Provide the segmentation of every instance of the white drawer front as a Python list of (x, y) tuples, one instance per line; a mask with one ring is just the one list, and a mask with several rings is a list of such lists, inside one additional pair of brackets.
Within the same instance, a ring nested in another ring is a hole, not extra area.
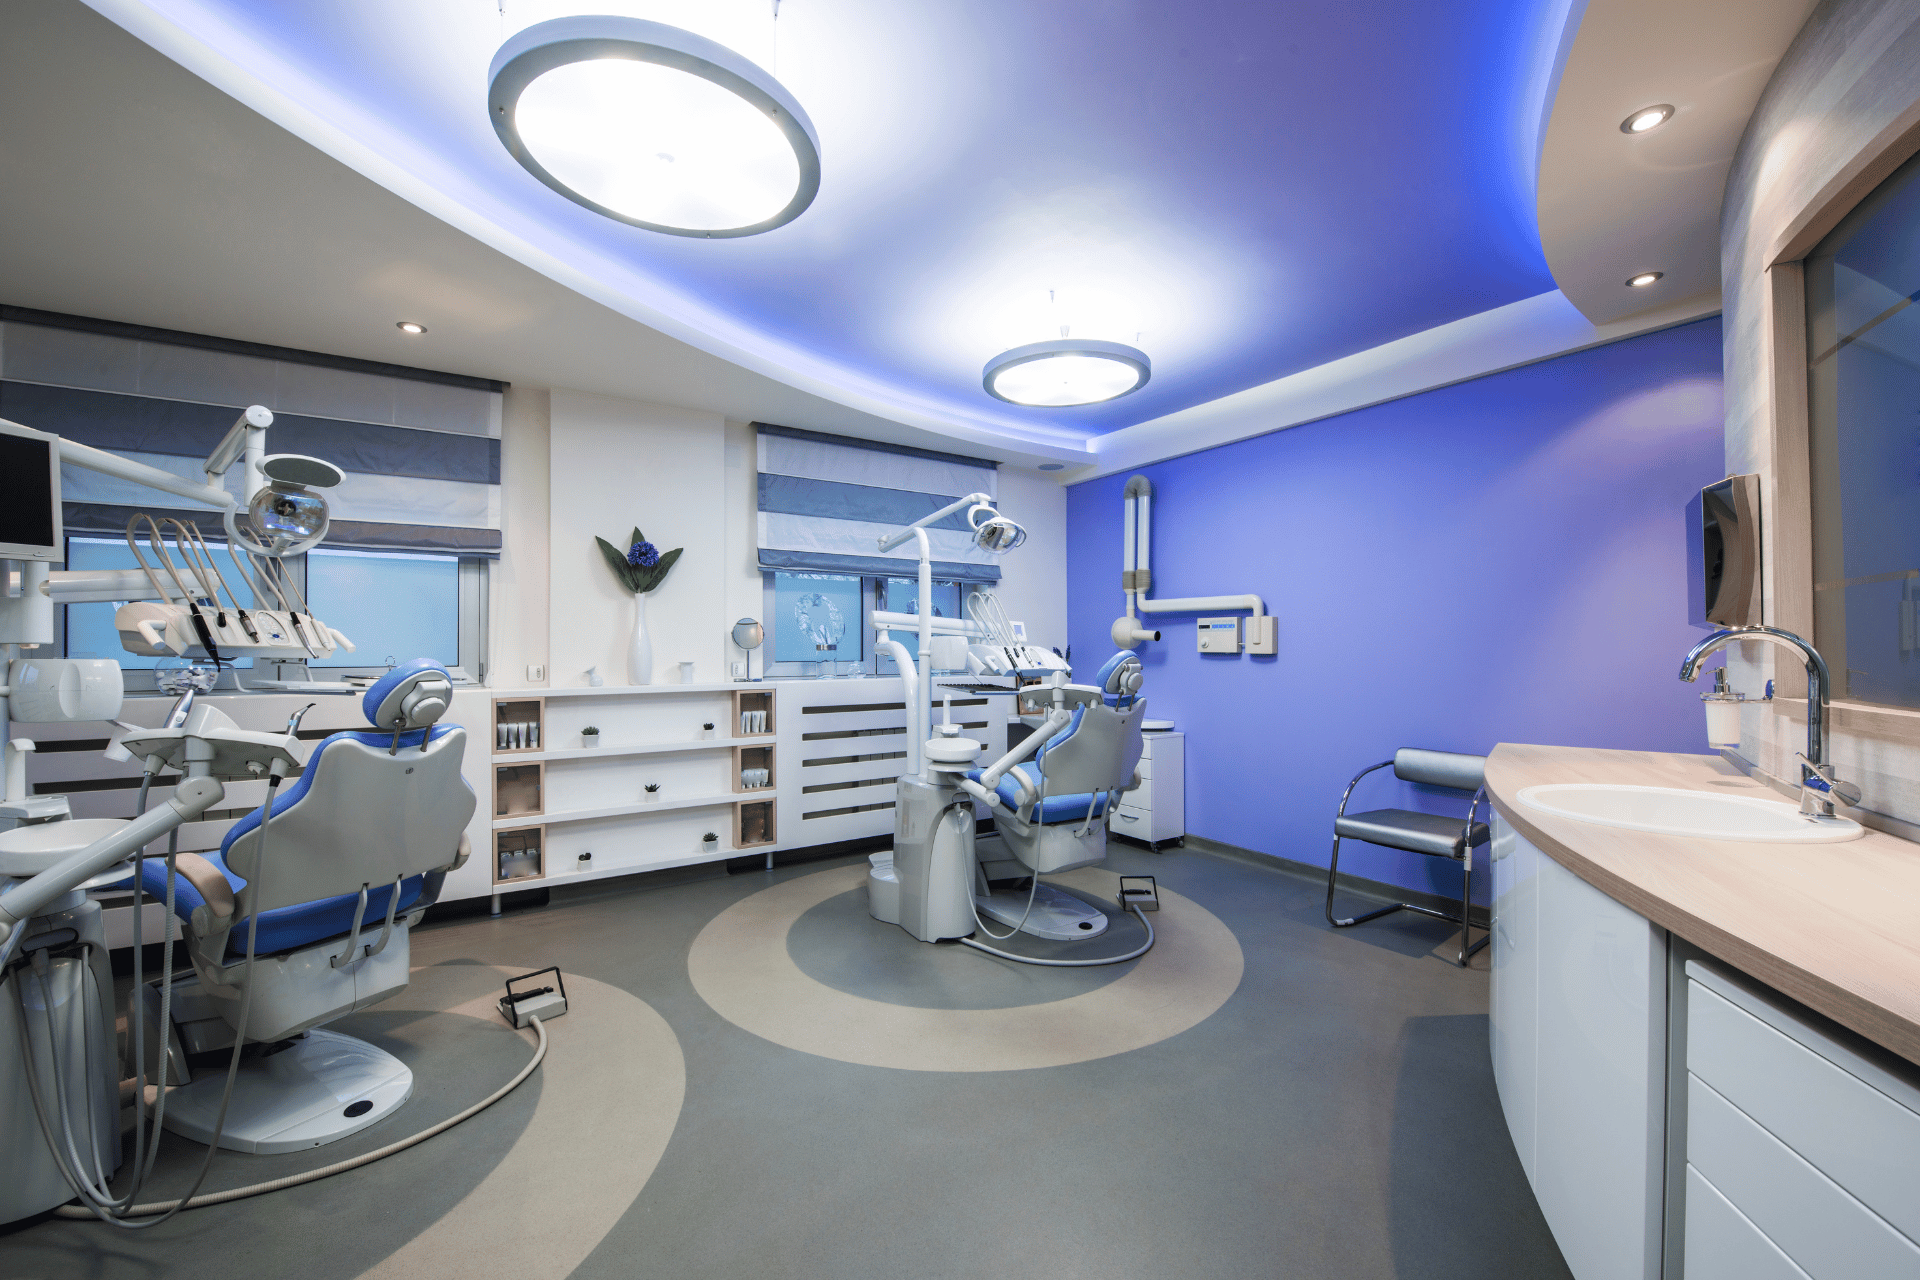
[(1688, 1162), (1709, 1180), (1741, 1213), (1806, 1271), (1822, 1280), (1920, 1280), (1920, 1249), (1698, 1078), (1689, 1075), (1687, 1153)]
[(1920, 1115), (1693, 980), (1689, 985), (1687, 1067), (1727, 1100), (1908, 1237), (1920, 1240)]
[(1684, 1272), (1687, 1280), (1810, 1280), (1809, 1276), (1729, 1203), (1696, 1169), (1687, 1168)]
[(1123, 802), (1133, 807), (1150, 810), (1153, 806), (1152, 798), (1153, 792), (1152, 778), (1142, 775), (1140, 786), (1134, 790), (1122, 793)]
[(1144, 779), (1153, 776), (1151, 752), (1143, 752), (1136, 766), (1136, 770)]
[(1151, 811), (1139, 808), (1129, 804), (1122, 804), (1115, 809), (1111, 830), (1116, 833), (1146, 840), (1152, 839), (1153, 821)]

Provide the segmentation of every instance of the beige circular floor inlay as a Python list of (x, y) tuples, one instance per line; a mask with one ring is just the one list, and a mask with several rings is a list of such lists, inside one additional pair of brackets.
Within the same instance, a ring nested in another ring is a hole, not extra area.
[[(1245, 961), (1235, 936), (1218, 918), (1191, 900), (1161, 887), (1162, 909), (1152, 917), (1157, 944), (1129, 973), (1097, 989), (1053, 1002), (1002, 1009), (932, 1009), (883, 1003), (834, 989), (805, 974), (788, 954), (787, 937), (791, 926), (811, 907), (864, 884), (865, 863), (798, 877), (753, 894), (717, 915), (694, 940), (687, 961), (693, 987), (716, 1012), (743, 1029), (782, 1046), (849, 1063), (921, 1071), (1008, 1071), (1067, 1065), (1129, 1052), (1172, 1037), (1211, 1016), (1238, 988)], [(1053, 878), (1063, 886), (1112, 898), (1115, 875), (1091, 868)], [(981, 954), (980, 964), (1004, 963)]]

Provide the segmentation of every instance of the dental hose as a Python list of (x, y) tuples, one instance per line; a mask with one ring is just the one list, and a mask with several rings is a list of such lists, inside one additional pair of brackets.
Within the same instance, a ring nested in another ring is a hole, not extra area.
[[(961, 944), (990, 955), (1019, 963), (1047, 967), (1097, 967), (1122, 963), (1144, 956), (1154, 946), (1155, 936), (1151, 925), (1137, 905), (1130, 905), (1128, 909), (1140, 920), (1146, 933), (1146, 942), (1135, 950), (1116, 957), (1079, 960), (1050, 959), (1024, 956), (994, 948), (971, 937), (957, 939)], [(1037, 873), (1030, 878), (1030, 890), (1027, 908), (1019, 923), (1008, 934), (995, 934), (984, 925), (979, 913), (977, 901), (970, 891), (967, 897), (979, 932), (997, 941), (1007, 939), (1018, 933), (1030, 915), (1036, 899), (1039, 881)], [(951, 812), (958, 808), (957, 803), (946, 811)]]
[[(536, 1015), (527, 1018), (537, 1033), (538, 1042), (533, 1056), (511, 1080), (486, 1098), (436, 1125), (376, 1150), (321, 1168), (249, 1186), (180, 1199), (132, 1206), (124, 1211), (129, 1216), (164, 1214), (169, 1217), (185, 1208), (196, 1208), (238, 1200), (311, 1182), (369, 1164), (422, 1142), (451, 1128), (499, 1101), (524, 1081), (541, 1064), (548, 1047), (548, 1033)], [(90, 1216), (89, 1211), (79, 1206), (68, 1205), (55, 1209), (55, 1217), (82, 1218)]]

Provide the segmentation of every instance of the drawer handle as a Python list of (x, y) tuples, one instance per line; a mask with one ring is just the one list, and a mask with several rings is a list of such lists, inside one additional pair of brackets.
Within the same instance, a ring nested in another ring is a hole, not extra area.
[(1138, 815), (1131, 815), (1123, 813), (1119, 815), (1124, 821), (1139, 821)]

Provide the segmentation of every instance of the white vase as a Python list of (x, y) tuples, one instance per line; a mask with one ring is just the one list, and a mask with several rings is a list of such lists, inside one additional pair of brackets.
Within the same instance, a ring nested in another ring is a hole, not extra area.
[(647, 593), (634, 593), (635, 609), (633, 631), (628, 649), (627, 660), (629, 684), (642, 686), (651, 684), (653, 675), (653, 658), (651, 638), (647, 625), (646, 610)]

